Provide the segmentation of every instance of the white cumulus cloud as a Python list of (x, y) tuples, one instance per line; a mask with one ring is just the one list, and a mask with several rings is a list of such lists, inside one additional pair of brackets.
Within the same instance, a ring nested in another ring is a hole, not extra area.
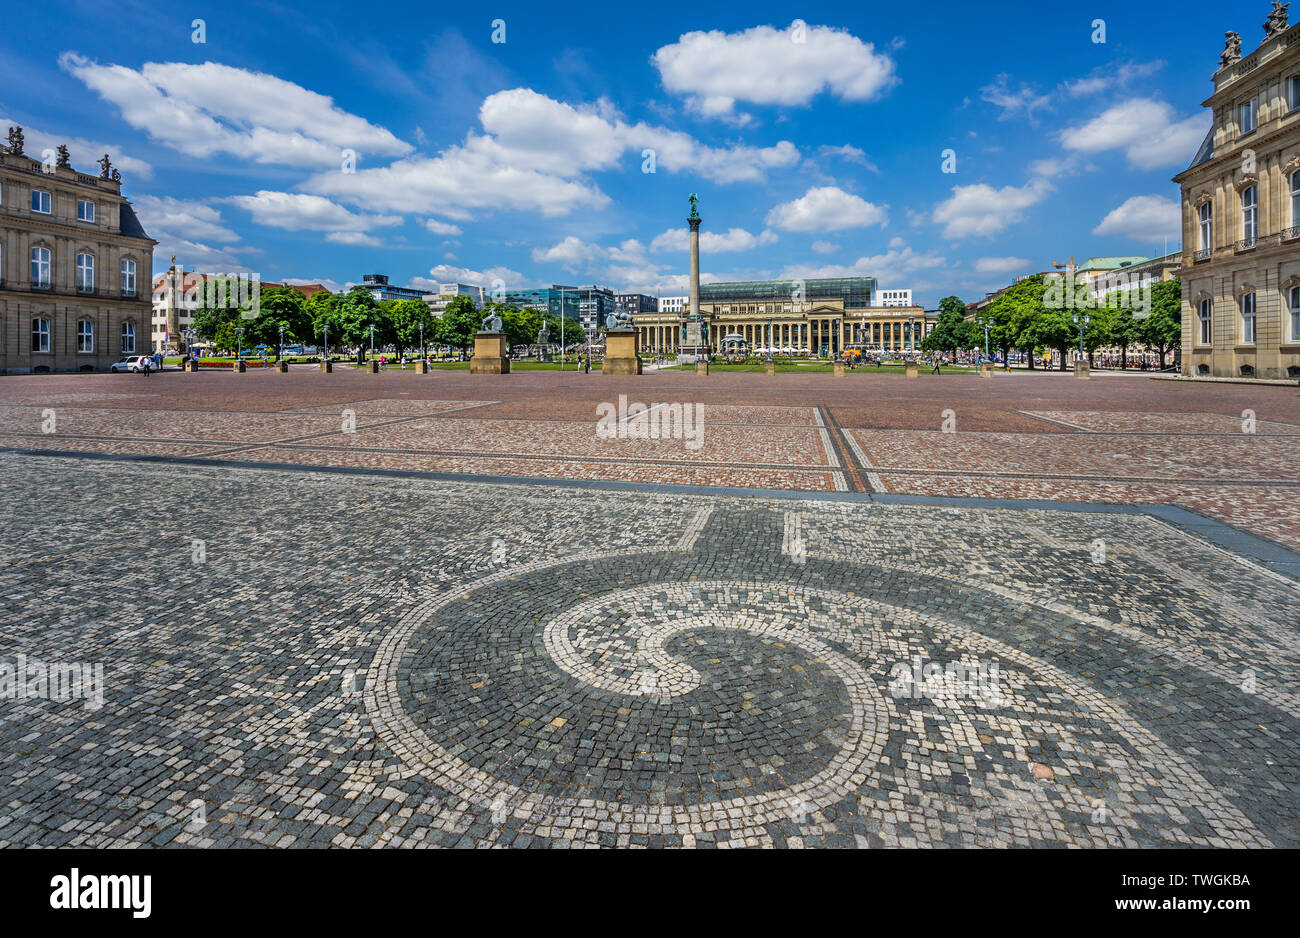
[(1177, 241), (1181, 236), (1181, 211), (1179, 203), (1172, 199), (1156, 195), (1133, 196), (1107, 214), (1093, 231), (1095, 235), (1126, 238), (1151, 243), (1167, 236)]
[(1059, 139), (1064, 148), (1085, 153), (1094, 153), (1116, 149), (1123, 150), (1130, 164), (1139, 169), (1150, 169), (1190, 162), (1210, 126), (1212, 117), (1206, 113), (1179, 120), (1171, 106), (1164, 102), (1146, 98), (1133, 98), (1110, 107), (1094, 118), (1080, 125), (1060, 131)]
[(885, 224), (888, 208), (876, 205), (834, 186), (812, 187), (800, 198), (775, 206), (766, 217), (766, 225), (784, 230), (806, 232), (831, 231)]
[(996, 234), (1022, 219), (1024, 210), (1042, 201), (1054, 189), (1051, 184), (1042, 179), (1036, 179), (1022, 187), (1006, 186), (999, 189), (984, 183), (953, 187), (953, 196), (935, 206), (932, 221), (944, 226), (943, 236), (950, 239), (959, 239), (972, 236), (988, 236)]

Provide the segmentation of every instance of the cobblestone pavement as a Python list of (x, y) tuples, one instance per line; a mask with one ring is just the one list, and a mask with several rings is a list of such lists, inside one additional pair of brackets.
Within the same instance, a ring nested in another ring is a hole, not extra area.
[[(5, 528), (0, 556), (0, 664), (102, 665), (102, 705), (28, 682), (27, 693), (0, 700), (0, 846), (825, 846), (1300, 846), (1300, 656), (1294, 627), (1298, 582), (1142, 512), (1112, 513), (880, 504), (856, 500), (698, 495), (384, 476), (369, 473), (0, 454)], [(767, 417), (750, 423), (812, 434), (761, 440), (804, 467), (844, 450), (814, 446), (837, 428), (758, 400)], [(424, 410), (383, 394), (354, 410), (358, 428), (407, 433)], [(307, 400), (269, 410), (256, 432), (273, 438), (289, 409), (307, 417), (288, 432), (319, 433)], [(230, 450), (216, 407), (194, 417), (211, 423), (202, 445)]]
[[(852, 373), (848, 376), (661, 373), (630, 378), (536, 372), (474, 377), (463, 372), (363, 374), (341, 366), (333, 375), (305, 371), (195, 374), (6, 377), (0, 387), (0, 448), (479, 475), (723, 486), (820, 492), (847, 491), (971, 498), (1177, 504), (1294, 549), (1300, 548), (1300, 394), (1290, 387), (1170, 382), (1143, 377), (1104, 375), (1086, 382), (1059, 374), (1001, 374), (991, 380), (962, 375), (923, 376), (912, 382), (898, 375)], [(596, 433), (597, 407), (618, 402), (620, 394), (629, 402), (699, 404), (697, 446), (681, 438), (603, 438)]]

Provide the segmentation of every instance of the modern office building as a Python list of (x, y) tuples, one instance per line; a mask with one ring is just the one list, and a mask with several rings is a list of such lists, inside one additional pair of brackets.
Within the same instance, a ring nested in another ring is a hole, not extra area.
[(615, 308), (626, 315), (634, 316), (638, 314), (659, 312), (660, 306), (658, 297), (635, 293), (615, 294)]
[(607, 318), (614, 308), (615, 298), (612, 289), (596, 286), (572, 286), (553, 284), (549, 287), (506, 291), (504, 304), (537, 309), (560, 317), (562, 307), (565, 318), (579, 320), (587, 334), (593, 335), (605, 326)]
[(71, 167), (66, 147), (60, 145), (55, 165), (48, 165), (25, 154), (22, 127), (10, 127), (7, 145), (0, 152), (0, 373), (36, 373), (104, 370), (124, 354), (144, 354), (149, 350), (150, 301), (142, 286), (152, 281), (152, 250), (156, 243), (143, 229), (128, 200), (121, 195), (121, 177), (105, 154), (97, 176), (80, 172)]
[(659, 297), (657, 311), (661, 313), (681, 314), (687, 309), (689, 302), (689, 296), (671, 296), (667, 297)]
[(435, 318), (441, 318), (449, 303), (457, 296), (466, 296), (470, 297), (476, 308), (483, 308), (487, 299), (486, 290), (482, 286), (458, 283), (444, 283), (438, 285), (438, 291), (428, 293), (423, 297), (424, 301), (429, 307), (431, 315)]
[(882, 308), (903, 307), (913, 306), (911, 289), (885, 289), (877, 291), (877, 305)]
[(1182, 373), (1229, 377), (1300, 378), (1300, 25), (1288, 26), (1286, 7), (1275, 3), (1259, 47), (1243, 56), (1240, 37), (1232, 31), (1212, 77), (1214, 92), (1202, 103), (1213, 114), (1213, 125), (1189, 167), (1173, 179), (1181, 186), (1182, 220)]
[[(728, 282), (701, 285), (700, 313), (709, 325), (708, 331), (716, 354), (725, 335), (740, 334), (752, 348), (805, 349), (814, 354), (836, 354), (848, 348), (903, 350), (912, 348), (933, 326), (936, 319), (919, 306), (884, 307), (875, 302), (876, 280), (870, 277)], [(680, 347), (682, 318), (686, 312), (667, 312), (662, 309), (636, 315), (642, 348), (671, 352)]]
[(364, 274), (361, 286), (370, 292), (376, 301), (381, 301), (399, 299), (423, 299), (430, 291), (406, 287), (400, 287), (391, 285), (387, 276), (382, 274)]

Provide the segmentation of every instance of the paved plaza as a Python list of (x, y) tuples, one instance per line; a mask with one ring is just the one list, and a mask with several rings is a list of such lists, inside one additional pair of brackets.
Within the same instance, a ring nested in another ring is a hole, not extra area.
[[(7, 519), (0, 558), (0, 661), (102, 665), (102, 700), (28, 692), (0, 701), (0, 846), (846, 846), (1300, 846), (1300, 666), (1294, 621), (1300, 590), (1300, 398), (1295, 389), (1048, 375), (973, 377), (690, 375), (375, 375), (296, 373), (6, 378), (0, 386), (0, 508)], [(595, 408), (622, 395), (647, 404), (703, 403), (700, 439), (601, 438)]]

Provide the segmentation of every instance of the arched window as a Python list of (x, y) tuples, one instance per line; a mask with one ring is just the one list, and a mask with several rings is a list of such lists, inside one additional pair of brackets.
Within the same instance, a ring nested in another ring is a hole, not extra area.
[(124, 354), (131, 354), (135, 352), (135, 327), (133, 322), (127, 321), (122, 323), (121, 330), (121, 352)]
[(35, 288), (49, 289), (51, 280), (51, 267), (49, 250), (43, 247), (32, 247), (30, 252), (31, 262), (31, 285)]
[(1252, 246), (1256, 241), (1258, 229), (1258, 219), (1257, 192), (1256, 187), (1252, 185), (1244, 189), (1241, 194), (1242, 218), (1242, 237), (1246, 247)]
[(134, 297), (136, 294), (136, 264), (134, 260), (126, 259), (121, 260), (121, 291), (123, 296)]
[(80, 252), (77, 256), (77, 292), (89, 293), (94, 291), (95, 281), (95, 260), (93, 255)]
[(48, 353), (50, 349), (50, 321), (43, 318), (34, 318), (32, 322), (31, 343), (31, 352)]
[(94, 353), (94, 327), (92, 322), (83, 318), (78, 324), (78, 353)]

